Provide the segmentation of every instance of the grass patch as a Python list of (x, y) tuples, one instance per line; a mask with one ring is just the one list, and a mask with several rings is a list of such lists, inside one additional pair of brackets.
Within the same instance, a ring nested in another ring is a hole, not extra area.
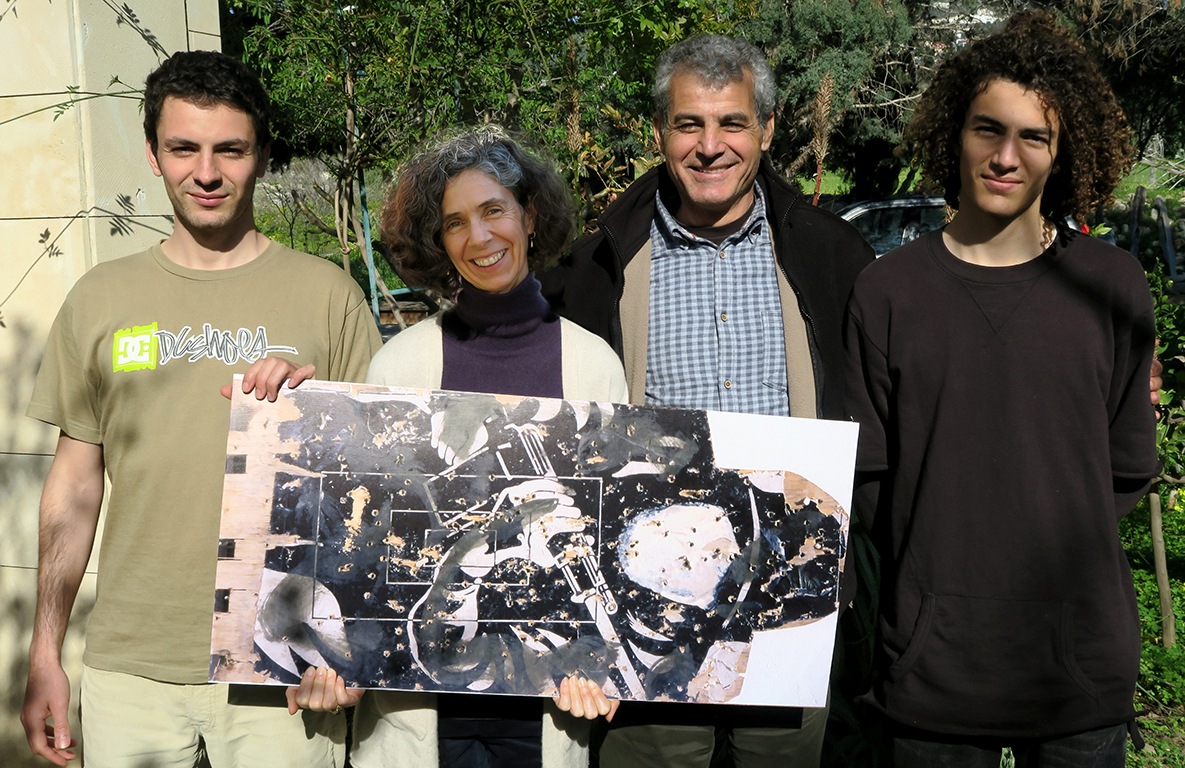
[[(824, 195), (846, 196), (850, 189), (848, 182), (837, 172), (825, 170), (822, 179), (820, 193)], [(795, 176), (795, 180), (805, 195), (812, 196), (815, 188), (815, 176), (812, 174)]]
[(1162, 171), (1154, 181), (1152, 177), (1152, 169), (1144, 165), (1137, 165), (1130, 174), (1121, 181), (1115, 191), (1116, 200), (1129, 200), (1139, 186), (1145, 186), (1148, 190), (1147, 197), (1150, 202), (1159, 194), (1167, 199), (1174, 198), (1185, 198), (1185, 189), (1179, 184), (1176, 189), (1171, 188), (1164, 182), (1168, 180)]

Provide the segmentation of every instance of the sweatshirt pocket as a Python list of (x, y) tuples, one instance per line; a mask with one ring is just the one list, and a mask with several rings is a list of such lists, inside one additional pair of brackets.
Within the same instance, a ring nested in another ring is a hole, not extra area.
[(915, 630), (899, 659), (890, 667), (889, 674), (899, 692), (910, 697), (918, 696), (939, 707), (957, 704), (990, 717), (1027, 721), (1046, 712), (1048, 707), (1085, 696), (1098, 701), (1098, 688), (1081, 670), (1073, 653), (1073, 604), (1065, 601), (1022, 601), (925, 593)]

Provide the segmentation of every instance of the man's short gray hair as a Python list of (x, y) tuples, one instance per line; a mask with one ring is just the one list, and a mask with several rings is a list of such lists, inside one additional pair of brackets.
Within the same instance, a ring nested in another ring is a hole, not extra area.
[(665, 125), (671, 108), (671, 81), (674, 75), (681, 72), (691, 72), (698, 76), (703, 83), (714, 89), (722, 88), (731, 83), (743, 80), (746, 70), (751, 74), (753, 81), (753, 95), (758, 120), (762, 122), (773, 112), (776, 99), (776, 88), (773, 73), (766, 58), (759, 49), (744, 40), (711, 34), (699, 34), (683, 40), (665, 51), (658, 59), (652, 96), (660, 124)]

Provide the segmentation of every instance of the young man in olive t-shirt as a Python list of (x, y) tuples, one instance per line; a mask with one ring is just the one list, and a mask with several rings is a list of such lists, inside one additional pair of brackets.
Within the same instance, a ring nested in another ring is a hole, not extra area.
[(1152, 304), (1143, 270), (1132, 256), (1064, 225), (1067, 215), (1082, 219), (1097, 202), (1107, 199), (1130, 162), (1129, 132), (1111, 90), (1078, 43), (1045, 13), (1021, 12), (1000, 33), (971, 45), (940, 69), (918, 106), (906, 137), (918, 150), (926, 176), (942, 184), (956, 215), (948, 225), (883, 257), (858, 278), (848, 312), (849, 410), (861, 423), (856, 512), (872, 525), (883, 550), (878, 669), (868, 701), (893, 721), (895, 763), (906, 766), (999, 766), (1003, 747), (1011, 747), (1017, 765), (1122, 768), (1139, 659), (1140, 633), (1131, 574), (1116, 529), (1158, 470), (1154, 414), (1145, 389), (1155, 334)]
[(265, 172), (269, 146), (268, 98), (258, 78), (238, 61), (215, 52), (180, 52), (168, 59), (147, 80), (145, 104), (146, 158), (163, 181), (176, 215), (173, 235), (145, 252), (98, 265), (75, 284), (54, 323), (28, 414), (62, 429), (41, 502), (37, 609), (22, 719), (32, 751), (61, 766), (74, 756), (67, 718), (70, 690), (59, 656), (67, 621), (93, 543), (107, 474), (111, 487), (98, 571), (98, 598), (88, 624), (81, 702), (86, 765), (192, 766), (202, 748), (212, 766), (341, 765), (344, 757), (344, 719), (326, 713), (290, 717), (282, 693), (207, 684), (213, 594), (229, 406), (219, 391), (235, 373), (245, 373), (244, 390), (272, 398), (285, 381), (295, 384), (316, 372), (331, 380), (361, 380), (380, 339), (357, 284), (331, 264), (273, 243), (255, 228), (252, 198), (256, 180)]

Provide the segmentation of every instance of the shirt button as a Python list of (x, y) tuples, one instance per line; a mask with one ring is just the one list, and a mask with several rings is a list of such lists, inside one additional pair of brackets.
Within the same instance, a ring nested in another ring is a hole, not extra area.
[(725, 253), (723, 249), (721, 249), (718, 253), (719, 258), (724, 259), (725, 257)]
[(731, 389), (732, 385), (732, 384), (731, 380), (727, 380), (723, 383), (726, 389)]
[(728, 316), (727, 313), (721, 313), (720, 317), (722, 322), (726, 322), (728, 320)]

